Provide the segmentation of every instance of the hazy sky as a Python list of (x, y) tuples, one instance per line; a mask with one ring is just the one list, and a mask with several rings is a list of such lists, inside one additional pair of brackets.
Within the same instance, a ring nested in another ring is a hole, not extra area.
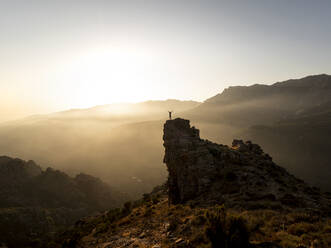
[(249, 0), (235, 1), (153, 0), (149, 1), (73, 0), (0, 0), (0, 121), (20, 117), (26, 115), (115, 102), (133, 102), (151, 99), (165, 99), (170, 98), (203, 100), (220, 92), (229, 85), (245, 85), (257, 83), (267, 83), (305, 76), (310, 74), (331, 73), (331, 0)]

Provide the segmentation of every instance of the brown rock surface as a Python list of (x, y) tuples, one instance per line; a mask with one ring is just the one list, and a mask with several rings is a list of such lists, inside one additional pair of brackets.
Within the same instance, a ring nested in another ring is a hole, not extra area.
[(234, 140), (231, 147), (211, 142), (200, 138), (198, 129), (190, 126), (190, 121), (178, 118), (173, 120), (168, 120), (164, 125), (164, 133), (163, 137), (165, 150), (164, 160), (169, 172), (168, 184), (169, 188), (169, 201), (174, 204), (188, 202), (205, 205), (220, 203), (224, 203), (228, 206), (250, 209), (263, 208), (301, 208), (330, 213), (330, 196), (322, 193), (316, 188), (309, 187), (306, 183), (290, 174), (283, 168), (275, 164), (270, 156), (262, 151), (260, 146), (249, 141)]

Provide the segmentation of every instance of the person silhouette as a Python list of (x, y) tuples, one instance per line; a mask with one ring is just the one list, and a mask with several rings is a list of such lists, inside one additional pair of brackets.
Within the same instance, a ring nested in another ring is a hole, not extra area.
[(169, 119), (172, 120), (172, 112), (174, 111), (168, 111), (169, 115)]

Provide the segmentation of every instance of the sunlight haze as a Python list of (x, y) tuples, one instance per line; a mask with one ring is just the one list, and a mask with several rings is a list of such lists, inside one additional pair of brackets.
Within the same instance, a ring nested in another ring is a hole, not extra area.
[(331, 73), (331, 0), (0, 0), (0, 248), (134, 248), (331, 248), (331, 243)]
[(123, 102), (136, 102), (160, 99), (174, 99), (204, 101), (231, 85), (249, 85), (257, 83), (269, 84), (290, 78), (296, 78), (310, 74), (331, 73), (331, 52), (328, 46), (331, 41), (329, 14), (330, 10), (330, 1), (321, 1), (317, 4), (311, 1), (280, 1), (210, 1), (208, 5), (204, 5), (204, 1), (105, 1), (44, 1), (39, 0), (25, 1), (0, 1), (0, 87), (2, 98), (0, 105), (0, 121), (10, 120), (33, 114), (47, 113), (74, 108), (82, 108), (105, 104)]

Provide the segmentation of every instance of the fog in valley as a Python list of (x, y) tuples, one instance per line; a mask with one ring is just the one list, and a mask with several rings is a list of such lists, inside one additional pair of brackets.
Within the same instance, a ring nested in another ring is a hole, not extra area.
[(331, 48), (331, 1), (282, 1), (240, 0), (236, 1), (170, 0), (163, 1), (129, 0), (58, 1), (42, 0), (0, 1), (0, 248), (121, 248), (125, 247), (156, 248), (221, 248), (331, 248)]
[[(87, 109), (70, 110), (47, 115), (33, 116), (13, 122), (3, 123), (0, 128), (0, 149), (3, 154), (28, 160), (32, 159), (43, 167), (51, 167), (62, 170), (72, 175), (83, 172), (100, 178), (116, 189), (129, 195), (132, 199), (139, 198), (141, 194), (150, 191), (153, 187), (166, 182), (167, 172), (163, 160), (163, 142), (162, 137), (163, 125), (168, 116), (168, 110), (174, 110), (173, 116), (190, 119), (192, 125), (199, 126), (202, 138), (231, 146), (233, 138), (250, 139), (260, 144), (276, 161), (312, 184), (329, 188), (329, 172), (327, 162), (328, 158), (323, 133), (329, 130), (330, 115), (328, 111), (330, 92), (330, 86), (326, 83), (329, 77), (322, 76), (322, 84), (315, 88), (299, 87), (293, 82), (288, 82), (283, 85), (240, 87), (229, 88), (221, 94), (211, 98), (202, 103), (190, 101), (152, 101), (135, 104), (119, 104), (99, 106)], [(320, 105), (320, 112), (310, 109)], [(313, 81), (317, 78), (311, 78), (307, 81)]]
[(118, 190), (128, 193), (134, 198), (140, 197), (143, 192), (148, 192), (155, 186), (165, 181), (167, 172), (162, 162), (162, 126), (164, 121), (168, 116), (168, 110), (174, 109), (179, 113), (201, 104), (197, 102), (168, 100), (169, 101), (154, 101), (137, 104), (123, 104), (100, 106), (89, 109), (73, 110), (42, 116), (34, 116), (12, 122), (6, 122), (0, 126), (0, 148), (3, 154), (28, 160), (32, 159), (43, 167), (51, 167), (65, 171), (72, 175), (83, 172), (99, 177)]

